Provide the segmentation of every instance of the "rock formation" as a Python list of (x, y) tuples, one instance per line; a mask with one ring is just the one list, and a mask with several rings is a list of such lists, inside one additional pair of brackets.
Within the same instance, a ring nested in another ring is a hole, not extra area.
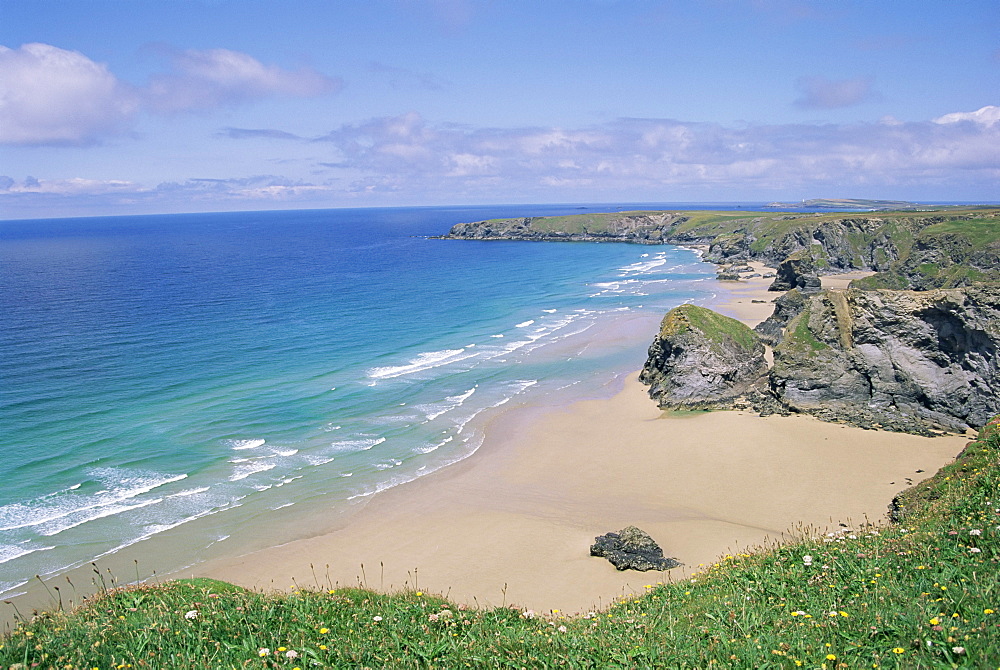
[(590, 549), (591, 556), (605, 557), (619, 570), (631, 569), (641, 571), (671, 569), (682, 564), (673, 558), (664, 558), (663, 551), (648, 534), (634, 526), (629, 526), (617, 533), (612, 532), (595, 538), (595, 542)]
[(960, 289), (942, 289), (925, 292), (874, 290), (828, 291), (806, 298), (799, 313), (786, 324), (784, 336), (774, 351), (775, 362), (770, 374), (770, 389), (781, 402), (793, 410), (864, 426), (878, 426), (919, 433), (932, 428), (959, 430), (981, 425), (1000, 409), (1000, 360), (996, 359), (1000, 341), (1000, 290), (985, 285)]
[(720, 403), (738, 397), (767, 370), (763, 347), (756, 333), (738, 321), (698, 306), (687, 304), (671, 310), (663, 319), (660, 330), (649, 349), (647, 361), (640, 375), (640, 381), (650, 386), (649, 393), (664, 409), (696, 409), (716, 406)]

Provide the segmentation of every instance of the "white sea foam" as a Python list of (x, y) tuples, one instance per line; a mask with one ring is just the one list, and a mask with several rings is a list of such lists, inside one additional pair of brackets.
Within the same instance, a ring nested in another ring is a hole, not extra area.
[(265, 444), (266, 440), (264, 439), (235, 439), (226, 441), (233, 450), (241, 450), (257, 448)]
[(229, 481), (233, 482), (243, 480), (250, 476), (261, 472), (265, 472), (275, 468), (278, 464), (274, 463), (269, 463), (262, 460), (256, 460), (245, 464), (241, 464), (236, 468), (234, 473), (229, 477)]
[(406, 365), (379, 367), (373, 368), (368, 371), (368, 377), (376, 380), (393, 378), (454, 363), (472, 357), (476, 353), (467, 353), (465, 348), (421, 353), (409, 361)]
[(71, 520), (73, 526), (78, 525), (89, 517), (98, 518), (108, 515), (107, 509), (147, 493), (161, 486), (186, 479), (186, 474), (171, 476), (141, 470), (112, 468), (92, 468), (86, 473), (107, 487), (92, 494), (77, 493), (79, 486), (56, 495), (50, 494), (31, 501), (10, 504), (0, 507), (0, 531), (32, 527), (52, 529), (61, 526), (57, 522), (63, 519)]
[(554, 313), (558, 312), (557, 311), (556, 309), (543, 309), (542, 311), (549, 314)]
[(326, 432), (330, 432), (335, 430), (339, 430), (341, 429), (341, 425), (335, 425), (332, 423), (328, 423), (322, 428)]
[(425, 413), (425, 421), (431, 421), (460, 406), (475, 393), (477, 386), (474, 387), (459, 395), (446, 397), (445, 401), (435, 404), (419, 405), (415, 408)]
[(0, 545), (0, 564), (8, 562), (20, 557), (43, 551), (47, 551), (55, 548), (51, 546), (33, 547), (23, 544), (18, 545)]
[(535, 321), (533, 320), (529, 320), (521, 323), (516, 324), (515, 327), (518, 328), (524, 328), (531, 325), (535, 323)]
[(189, 489), (173, 494), (167, 497), (184, 497), (197, 494), (206, 492), (210, 490), (210, 487), (198, 487), (200, 488)]
[(418, 447), (414, 449), (415, 452), (425, 454), (430, 453), (451, 442), (454, 440), (454, 436), (450, 436), (438, 443), (431, 446), (425, 447)]
[(386, 441), (386, 437), (380, 437), (376, 438), (366, 438), (333, 442), (330, 445), (337, 453), (363, 451), (369, 450), (378, 445)]
[(490, 336), (492, 338), (502, 338), (505, 336), (502, 334), (495, 334)]

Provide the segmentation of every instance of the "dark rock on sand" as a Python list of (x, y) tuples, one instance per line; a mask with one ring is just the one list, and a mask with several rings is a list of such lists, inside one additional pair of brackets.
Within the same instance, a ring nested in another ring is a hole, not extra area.
[(596, 537), (590, 551), (591, 555), (606, 558), (619, 570), (633, 569), (638, 571), (659, 570), (667, 570), (682, 564), (673, 558), (665, 558), (662, 550), (648, 534), (634, 526), (629, 526), (616, 533), (612, 532)]

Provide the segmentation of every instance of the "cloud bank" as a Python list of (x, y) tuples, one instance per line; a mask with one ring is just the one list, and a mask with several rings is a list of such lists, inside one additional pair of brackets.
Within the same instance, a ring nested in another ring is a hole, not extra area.
[(133, 86), (119, 80), (104, 64), (96, 63), (81, 53), (33, 42), (16, 49), (0, 46), (0, 144), (34, 145), (57, 144), (86, 144), (127, 130), (139, 112), (174, 113), (197, 111), (241, 104), (277, 96), (310, 97), (334, 92), (342, 86), (341, 81), (305, 68), (293, 71), (262, 63), (246, 54), (223, 49), (172, 51), (169, 71), (154, 75), (145, 86)]
[(87, 203), (137, 211), (181, 211), (226, 209), (505, 202), (645, 202), (797, 199), (808, 197), (889, 197), (916, 200), (994, 200), (1000, 177), (1000, 106), (988, 106), (972, 112), (954, 112), (929, 121), (905, 122), (887, 119), (880, 123), (751, 125), (737, 127), (664, 119), (622, 119), (583, 128), (534, 127), (484, 128), (432, 123), (415, 113), (343, 124), (320, 138), (306, 139), (274, 129), (225, 129), (220, 137), (236, 142), (309, 143), (329, 159), (302, 161), (297, 167), (301, 176), (263, 175), (241, 178), (208, 178), (196, 175), (182, 181), (148, 185), (126, 181), (61, 180), (0, 178), (0, 202), (23, 205), (29, 213), (31, 203)]

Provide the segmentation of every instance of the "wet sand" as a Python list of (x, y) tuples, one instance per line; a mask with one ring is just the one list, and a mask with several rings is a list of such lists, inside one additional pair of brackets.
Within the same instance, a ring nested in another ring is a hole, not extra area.
[[(194, 573), (261, 589), (322, 588), (362, 584), (381, 590), (411, 588), (448, 595), (453, 601), (482, 606), (512, 604), (541, 611), (587, 612), (658, 581), (679, 578), (732, 552), (818, 528), (881, 520), (891, 499), (919, 469), (931, 474), (962, 450), (965, 436), (930, 438), (864, 430), (820, 422), (808, 417), (765, 417), (731, 411), (664, 416), (633, 375), (608, 382), (603, 399), (581, 401), (567, 406), (527, 406), (504, 411), (491, 418), (484, 445), (470, 459), (377, 495), (333, 529), (294, 542), (197, 566)], [(634, 524), (644, 529), (685, 566), (668, 572), (618, 572), (606, 560), (588, 556), (595, 536)], [(769, 315), (776, 294), (765, 291), (771, 279), (725, 282), (715, 309), (753, 325)]]

